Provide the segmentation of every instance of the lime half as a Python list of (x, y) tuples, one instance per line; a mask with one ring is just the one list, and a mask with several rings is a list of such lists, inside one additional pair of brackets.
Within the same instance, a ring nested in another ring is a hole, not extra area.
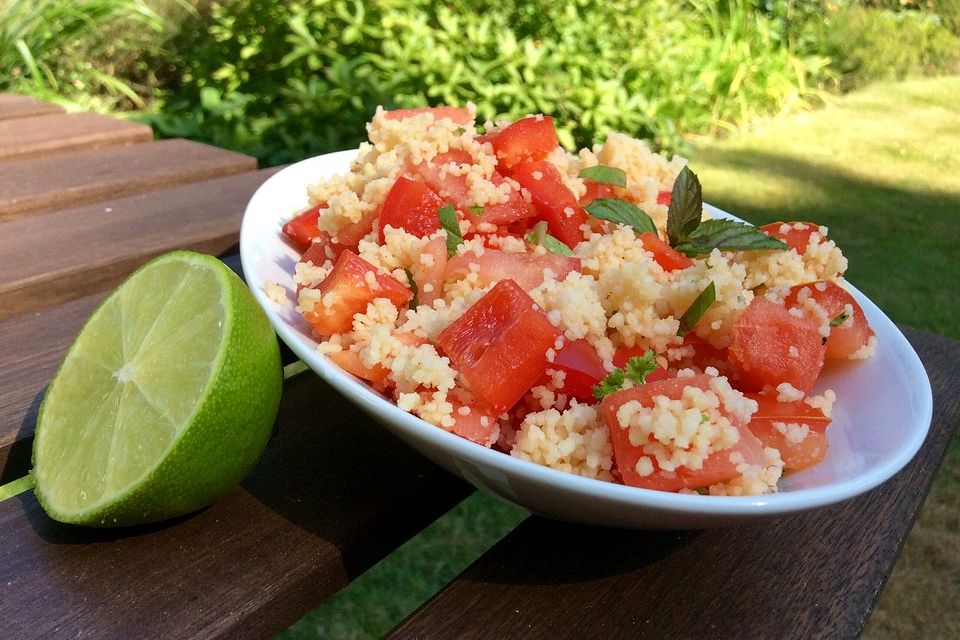
[(213, 502), (245, 476), (258, 459), (270, 435), (281, 395), (282, 377), (278, 345), (270, 324), (244, 283), (217, 258), (189, 252), (174, 252), (152, 260), (134, 273), (97, 308), (79, 334), (48, 389), (38, 414), (33, 454), (35, 493), (47, 513), (58, 521), (95, 526), (119, 526), (152, 522), (187, 513)]

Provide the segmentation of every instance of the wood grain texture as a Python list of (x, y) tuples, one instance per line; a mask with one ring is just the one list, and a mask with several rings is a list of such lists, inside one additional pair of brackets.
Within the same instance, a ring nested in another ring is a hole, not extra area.
[(111, 148), (67, 152), (46, 156), (0, 162), (0, 222), (39, 212), (66, 208), (239, 173), (256, 169), (256, 159), (244, 155), (189, 141), (175, 139)]
[[(237, 245), (241, 219), (247, 202), (258, 186), (278, 169), (273, 168), (107, 201), (92, 205), (61, 210), (0, 223), (0, 319), (56, 304), (114, 286), (134, 269), (156, 255), (176, 249), (190, 249), (220, 256)], [(38, 247), (70, 248), (66, 250), (38, 250)]]
[(915, 459), (890, 481), (862, 496), (829, 508), (741, 527), (704, 531), (631, 532), (557, 523), (536, 516), (528, 519), (392, 632), (390, 638), (446, 638), (475, 637), (479, 628), (485, 637), (506, 638), (716, 638), (848, 639), (858, 637), (913, 523), (960, 418), (960, 343), (947, 338), (908, 331), (907, 335), (927, 368), (934, 394), (934, 414), (930, 435)]
[(468, 495), (473, 489), (425, 460), (365, 416), (309, 371), (286, 383), (275, 435), (258, 465), (243, 485), (209, 508), (166, 524), (121, 530), (91, 530), (54, 523), (43, 513), (31, 492), (0, 502), (0, 637), (21, 639), (57, 637), (114, 638), (262, 638), (285, 628)]
[(98, 114), (88, 113), (65, 114), (61, 113), (17, 118), (12, 120), (0, 120), (0, 160), (20, 158), (81, 149), (90, 149), (141, 142), (150, 142), (153, 138), (152, 130), (148, 126)]
[(25, 96), (10, 94), (0, 94), (0, 120), (19, 118), (49, 114), (63, 113), (63, 108), (57, 105)]

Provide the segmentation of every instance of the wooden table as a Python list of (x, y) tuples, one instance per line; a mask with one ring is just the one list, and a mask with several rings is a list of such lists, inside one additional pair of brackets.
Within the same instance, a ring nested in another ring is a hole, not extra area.
[[(285, 628), (473, 492), (472, 488), (420, 457), (345, 402), (316, 376), (305, 373), (286, 382), (275, 436), (258, 466), (240, 487), (209, 508), (168, 523), (118, 531), (81, 529), (48, 520), (29, 491), (0, 502), (0, 638), (264, 637)], [(960, 416), (960, 342), (907, 330), (931, 377), (935, 407), (931, 433), (917, 457), (896, 477), (870, 493), (833, 507), (744, 527), (707, 531), (637, 532), (574, 526), (531, 516), (393, 631), (390, 637), (659, 638), (846, 638), (858, 636), (920, 508)], [(222, 255), (234, 267), (241, 213), (252, 192), (273, 170), (258, 170), (250, 157), (183, 140), (154, 141), (147, 127), (89, 114), (67, 115), (51, 105), (11, 95), (0, 100), (0, 485), (22, 477), (28, 472), (35, 414), (46, 384), (85, 318), (110, 287), (152, 256), (181, 247)]]

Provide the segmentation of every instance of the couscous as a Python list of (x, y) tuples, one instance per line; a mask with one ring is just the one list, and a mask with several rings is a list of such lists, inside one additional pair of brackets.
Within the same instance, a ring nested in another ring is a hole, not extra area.
[(302, 254), (292, 276), (297, 287), (297, 308), (318, 339), (318, 350), (406, 410), (433, 425), (505, 454), (581, 476), (658, 490), (737, 495), (772, 492), (784, 471), (806, 468), (824, 459), (834, 392), (812, 393), (825, 361), (869, 358), (877, 342), (859, 306), (842, 285), (847, 261), (824, 227), (804, 222), (781, 222), (759, 228), (704, 216), (700, 183), (682, 158), (654, 154), (643, 142), (618, 133), (574, 155), (558, 145), (552, 117), (537, 114), (512, 122), (476, 123), (472, 106), (392, 111), (377, 110), (348, 173), (324, 179), (308, 187), (312, 207), (284, 224), (283, 232)]

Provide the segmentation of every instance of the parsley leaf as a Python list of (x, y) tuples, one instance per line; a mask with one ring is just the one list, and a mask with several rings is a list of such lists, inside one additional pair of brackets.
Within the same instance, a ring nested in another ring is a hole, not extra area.
[(688, 256), (694, 256), (708, 254), (715, 248), (724, 251), (773, 250), (784, 250), (789, 247), (780, 240), (764, 234), (759, 228), (749, 224), (726, 219), (711, 219), (702, 222), (681, 242), (673, 246), (676, 250)]
[(466, 130), (463, 126), (459, 127), (454, 131), (455, 135), (459, 136), (463, 135), (466, 131)]
[(533, 230), (524, 237), (530, 244), (543, 246), (548, 251), (555, 254), (566, 256), (572, 256), (574, 255), (568, 246), (556, 238), (547, 233), (548, 225), (546, 221), (540, 221), (534, 226)]
[(830, 327), (838, 327), (844, 324), (848, 319), (851, 316), (845, 311), (842, 312), (830, 321)]
[(599, 219), (630, 226), (638, 232), (643, 233), (648, 231), (656, 233), (656, 228), (652, 220), (647, 213), (632, 203), (623, 200), (611, 198), (596, 198), (585, 206), (586, 211), (591, 215)]
[(626, 370), (625, 375), (628, 380), (632, 380), (638, 384), (643, 384), (648, 375), (659, 368), (655, 360), (655, 353), (651, 350), (647, 350), (643, 356), (635, 356), (629, 359), (626, 365)]
[(614, 167), (600, 165), (582, 169), (577, 176), (592, 180), (597, 183), (608, 184), (623, 188), (626, 186), (626, 173), (621, 169)]
[(675, 247), (682, 242), (697, 228), (701, 221), (703, 204), (702, 197), (702, 188), (697, 175), (685, 165), (676, 179), (672, 190), (671, 201), (668, 208), (667, 227), (668, 237), (670, 245)]
[(593, 392), (596, 399), (602, 399), (606, 396), (615, 392), (621, 387), (625, 378), (624, 370), (615, 367), (607, 376), (607, 377), (598, 384), (593, 387)]
[(463, 243), (463, 239), (455, 209), (452, 205), (446, 204), (438, 210), (438, 215), (442, 228), (447, 232), (446, 237), (446, 241), (448, 257), (452, 257), (456, 254), (458, 246)]
[(474, 215), (479, 216), (483, 215), (485, 210), (484, 206), (478, 205), (473, 205), (469, 207), (470, 212)]
[(680, 325), (676, 335), (683, 337), (694, 328), (696, 324), (708, 309), (716, 300), (716, 294), (714, 282), (712, 280), (698, 295), (683, 314), (680, 319)]
[(403, 269), (408, 279), (409, 286), (413, 294), (413, 297), (409, 303), (409, 309), (414, 310), (419, 306), (419, 292), (417, 284), (410, 269)]
[(627, 379), (638, 384), (643, 384), (647, 376), (658, 368), (655, 359), (655, 353), (649, 349), (643, 356), (637, 356), (630, 358), (626, 365), (625, 369), (615, 368), (608, 374), (606, 378), (593, 387), (594, 398), (601, 399), (619, 390)]

